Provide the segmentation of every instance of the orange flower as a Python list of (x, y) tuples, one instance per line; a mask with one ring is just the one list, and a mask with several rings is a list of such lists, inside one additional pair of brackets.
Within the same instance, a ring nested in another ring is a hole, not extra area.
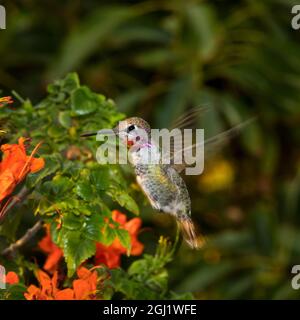
[(80, 267), (77, 271), (77, 274), (79, 279), (73, 281), (74, 295), (76, 300), (89, 300), (94, 299), (96, 298), (97, 286), (97, 280), (98, 276), (96, 271), (89, 270), (84, 267)]
[(44, 167), (44, 160), (41, 158), (33, 158), (33, 156), (39, 147), (40, 143), (34, 149), (30, 156), (26, 156), (26, 151), (24, 143), (27, 139), (23, 137), (19, 138), (18, 144), (5, 144), (1, 146), (1, 149), (4, 154), (3, 160), (0, 164), (0, 203), (5, 198), (12, 193), (17, 184), (18, 184), (30, 173), (34, 173), (40, 170)]
[(115, 248), (113, 244), (109, 246), (106, 246), (100, 243), (97, 243), (96, 245), (95, 264), (105, 264), (109, 269), (118, 268), (120, 265), (120, 258), (122, 253), (117, 249)]
[[(109, 246), (106, 246), (100, 243), (95, 244), (97, 248), (95, 256), (95, 264), (98, 265), (102, 263), (111, 269), (116, 268), (120, 266), (120, 259), (122, 254), (126, 254), (127, 252), (126, 248), (123, 247), (120, 242), (119, 239), (115, 239), (113, 243)], [(119, 223), (120, 227), (128, 231), (131, 238), (131, 249), (130, 254), (135, 256), (139, 255), (143, 252), (144, 246), (141, 242), (138, 241), (138, 232), (141, 226), (142, 222), (140, 218), (134, 218), (128, 221), (126, 215), (122, 213), (115, 209), (112, 213), (113, 220)]]
[(6, 105), (7, 104), (12, 104), (13, 102), (12, 98), (10, 97), (12, 96), (7, 96), (5, 97), (1, 97), (0, 100), (0, 108)]
[(19, 279), (18, 275), (14, 272), (11, 271), (7, 273), (6, 278), (6, 283), (11, 284), (11, 285), (19, 283)]
[(66, 288), (68, 289), (59, 290), (57, 287), (57, 270), (53, 275), (52, 279), (43, 271), (39, 270), (37, 273), (37, 277), (41, 287), (37, 287), (34, 285), (30, 285), (28, 288), (26, 293), (24, 293), (24, 297), (28, 300), (73, 300), (74, 294), (72, 289)]
[(77, 271), (78, 279), (73, 281), (73, 289), (68, 288), (61, 290), (57, 289), (57, 284), (58, 274), (56, 270), (54, 273), (52, 279), (44, 272), (40, 270), (38, 271), (37, 276), (40, 286), (31, 285), (27, 288), (27, 292), (23, 294), (27, 300), (92, 300), (96, 299), (97, 287), (98, 276), (97, 271), (92, 271), (93, 269), (89, 270), (81, 266)]
[(46, 235), (38, 244), (39, 248), (48, 255), (48, 256), (45, 263), (43, 267), (47, 272), (53, 273), (57, 268), (59, 262), (63, 256), (63, 251), (52, 241), (50, 233), (50, 225), (46, 225)]

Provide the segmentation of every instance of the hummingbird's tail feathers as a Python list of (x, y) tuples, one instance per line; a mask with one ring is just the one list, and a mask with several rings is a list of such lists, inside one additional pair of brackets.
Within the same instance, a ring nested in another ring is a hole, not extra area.
[(198, 249), (202, 248), (206, 241), (204, 237), (196, 232), (195, 226), (193, 222), (189, 217), (185, 217), (184, 219), (177, 220), (178, 225), (180, 229), (184, 239), (192, 249)]

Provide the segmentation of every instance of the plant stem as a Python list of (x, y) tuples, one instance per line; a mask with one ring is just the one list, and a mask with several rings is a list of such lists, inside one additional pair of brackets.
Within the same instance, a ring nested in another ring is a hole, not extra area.
[(21, 247), (27, 242), (42, 228), (43, 224), (43, 223), (40, 219), (32, 228), (28, 229), (26, 233), (19, 239), (14, 243), (13, 243), (8, 247), (2, 251), (1, 255), (10, 255), (14, 253), (15, 251)]
[(3, 222), (5, 217), (8, 212), (16, 203), (20, 201), (27, 195), (28, 191), (28, 189), (24, 186), (17, 195), (12, 197), (7, 200), (6, 204), (5, 204), (0, 212), (0, 224)]

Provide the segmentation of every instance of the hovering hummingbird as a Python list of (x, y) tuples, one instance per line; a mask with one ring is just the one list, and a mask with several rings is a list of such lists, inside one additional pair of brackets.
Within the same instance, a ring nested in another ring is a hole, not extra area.
[[(151, 141), (151, 127), (144, 119), (136, 117), (132, 117), (119, 122), (117, 126), (111, 130), (101, 130), (97, 132), (81, 134), (82, 138), (99, 134), (109, 134), (113, 133), (119, 136), (120, 140), (127, 143), (129, 150), (128, 156), (129, 156), (136, 175), (136, 181), (141, 188), (148, 199), (152, 207), (160, 212), (170, 214), (175, 218), (185, 240), (190, 247), (196, 249), (201, 247), (205, 242), (204, 237), (197, 233), (195, 226), (191, 218), (191, 201), (187, 187), (180, 174), (183, 168), (175, 164), (153, 163), (145, 163), (145, 156), (152, 152), (159, 157), (161, 156), (159, 147)], [(237, 126), (208, 140), (213, 143), (222, 140), (226, 136), (230, 135), (233, 131), (236, 131)], [(146, 132), (146, 137), (139, 133)]]

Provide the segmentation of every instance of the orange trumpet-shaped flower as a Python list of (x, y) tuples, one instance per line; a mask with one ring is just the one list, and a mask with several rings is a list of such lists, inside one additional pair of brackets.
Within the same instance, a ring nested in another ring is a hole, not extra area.
[[(96, 246), (97, 248), (95, 256), (95, 264), (98, 265), (102, 263), (111, 269), (116, 268), (120, 266), (120, 259), (122, 254), (126, 254), (127, 252), (126, 248), (123, 247), (120, 242), (119, 239), (115, 239), (113, 243), (109, 247), (97, 242)], [(115, 209), (112, 213), (113, 220), (119, 223), (120, 227), (128, 231), (131, 238), (131, 249), (130, 254), (136, 256), (140, 255), (143, 252), (144, 246), (141, 242), (138, 241), (138, 233), (142, 223), (142, 220), (139, 218), (134, 218), (128, 221), (126, 215), (122, 213)]]
[(44, 272), (40, 270), (38, 271), (37, 276), (40, 286), (31, 285), (27, 288), (27, 292), (23, 294), (27, 300), (92, 300), (96, 299), (97, 287), (98, 276), (97, 271), (88, 270), (84, 267), (80, 267), (77, 271), (78, 279), (73, 281), (73, 289), (68, 288), (61, 290), (57, 288), (58, 282), (58, 274), (56, 270), (54, 273), (52, 279)]
[(50, 233), (50, 225), (46, 225), (46, 235), (38, 244), (39, 248), (48, 255), (48, 256), (44, 265), (43, 268), (44, 269), (49, 272), (52, 273), (56, 270), (59, 262), (63, 256), (63, 251), (52, 241)]
[(73, 281), (74, 298), (77, 300), (91, 300), (96, 299), (97, 286), (97, 282), (98, 276), (97, 271), (95, 271), (89, 270), (84, 267), (80, 267), (77, 271), (77, 274), (79, 279)]
[(28, 300), (73, 300), (74, 293), (72, 289), (66, 288), (68, 289), (59, 290), (57, 287), (58, 274), (56, 270), (52, 278), (52, 279), (43, 271), (39, 270), (37, 273), (37, 277), (41, 287), (37, 287), (34, 285), (30, 285), (28, 288), (26, 293), (24, 293), (24, 297)]
[(40, 170), (44, 167), (44, 159), (40, 158), (34, 158), (33, 155), (35, 154), (41, 143), (38, 144), (33, 151), (29, 157), (26, 153), (24, 142), (28, 139), (22, 137), (18, 139), (18, 144), (5, 144), (1, 146), (1, 150), (4, 154), (2, 162), (0, 164), (0, 205), (2, 200), (12, 193), (17, 184), (18, 184), (30, 173), (34, 173)]
[(7, 96), (5, 97), (1, 97), (0, 100), (0, 108), (6, 105), (7, 104), (12, 104), (13, 102), (12, 98), (11, 96)]

